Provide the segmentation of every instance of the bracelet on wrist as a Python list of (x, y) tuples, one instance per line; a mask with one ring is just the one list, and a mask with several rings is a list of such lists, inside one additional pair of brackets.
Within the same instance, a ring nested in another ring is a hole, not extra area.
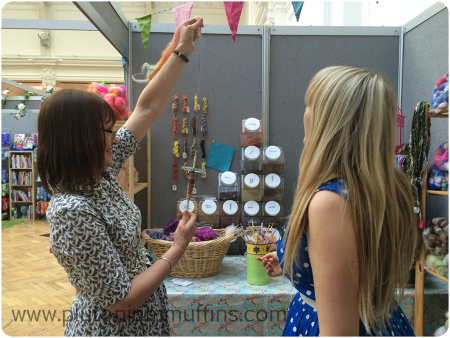
[(173, 266), (170, 260), (164, 257), (161, 257), (157, 260), (163, 260), (167, 261), (170, 265), (171, 270), (170, 271), (173, 269)]
[(187, 63), (189, 62), (189, 59), (181, 52), (176, 49), (172, 52), (175, 54), (180, 57)]

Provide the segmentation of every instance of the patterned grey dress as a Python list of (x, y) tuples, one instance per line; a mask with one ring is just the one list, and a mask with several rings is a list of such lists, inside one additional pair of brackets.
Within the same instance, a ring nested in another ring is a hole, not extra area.
[(126, 128), (122, 127), (117, 134), (120, 143), (113, 148), (113, 166), (107, 170), (112, 180), (103, 178), (95, 188), (93, 196), (84, 196), (82, 190), (77, 195), (63, 194), (55, 194), (52, 198), (47, 211), (47, 216), (50, 228), (51, 248), (58, 262), (67, 272), (70, 283), (80, 292), (71, 306), (65, 330), (65, 336), (169, 336), (168, 301), (164, 283), (159, 287), (142, 306), (125, 319), (121, 319), (106, 308), (125, 297), (131, 289), (131, 280), (148, 268), (154, 262), (140, 240), (141, 222), (141, 212), (119, 185), (116, 178), (120, 169), (129, 156), (136, 152), (140, 146), (136, 139)]

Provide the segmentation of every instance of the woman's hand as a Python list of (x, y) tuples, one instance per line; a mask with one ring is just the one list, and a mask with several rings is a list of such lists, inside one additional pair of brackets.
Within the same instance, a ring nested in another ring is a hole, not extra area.
[(262, 262), (266, 270), (266, 273), (271, 277), (275, 277), (280, 276), (284, 273), (283, 272), (279, 264), (277, 254), (276, 252), (272, 252), (268, 254), (267, 254), (263, 257), (256, 257), (257, 260)]
[(177, 50), (181, 52), (189, 58), (195, 47), (194, 42), (196, 40), (201, 36), (201, 28), (204, 27), (203, 22), (203, 18), (194, 18), (186, 21), (180, 24), (180, 37), (178, 45)]
[(183, 212), (183, 216), (179, 223), (179, 224), (174, 234), (174, 246), (178, 247), (184, 252), (195, 233), (196, 228), (195, 224), (196, 220), (196, 215), (186, 210)]

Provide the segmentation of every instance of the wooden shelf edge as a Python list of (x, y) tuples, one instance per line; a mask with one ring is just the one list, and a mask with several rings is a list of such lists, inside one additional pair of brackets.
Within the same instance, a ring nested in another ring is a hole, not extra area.
[(424, 270), (425, 272), (434, 276), (438, 278), (447, 283), (449, 283), (449, 279), (447, 277), (443, 276), (442, 276), (431, 270), (425, 269)]
[(432, 110), (428, 111), (428, 117), (433, 118), (448, 118), (448, 114), (449, 110), (448, 107), (443, 109), (438, 112), (435, 111), (437, 110)]
[[(142, 183), (136, 183), (134, 186), (134, 194), (135, 194), (148, 187), (148, 184), (144, 182)], [(124, 191), (126, 192), (129, 196), (130, 192), (129, 188)]]
[(427, 190), (427, 195), (430, 196), (449, 196), (449, 192), (447, 191), (430, 190)]

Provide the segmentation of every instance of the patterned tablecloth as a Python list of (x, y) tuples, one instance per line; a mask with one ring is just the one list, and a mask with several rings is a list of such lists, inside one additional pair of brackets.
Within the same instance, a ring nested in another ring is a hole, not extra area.
[[(169, 315), (172, 327), (172, 335), (179, 336), (281, 336), (284, 327), (286, 315), (290, 301), (296, 292), (287, 279), (280, 277), (270, 279), (270, 284), (263, 286), (249, 285), (246, 280), (246, 262), (244, 256), (226, 256), (217, 275), (208, 278), (190, 279), (194, 283), (186, 287), (174, 285), (172, 276), (165, 279), (169, 301)], [(435, 330), (445, 324), (445, 313), (448, 309), (448, 284), (430, 275), (425, 276), (424, 336), (432, 336)], [(406, 289), (404, 299), (401, 305), (411, 324), (414, 325), (414, 302), (415, 298), (414, 289)]]
[(246, 258), (242, 256), (226, 256), (222, 263), (218, 274), (211, 277), (195, 279), (189, 279), (194, 283), (186, 287), (174, 285), (172, 276), (165, 279), (169, 301), (169, 315), (172, 327), (172, 336), (195, 336), (199, 335), (216, 336), (280, 336), (282, 333), (289, 304), (296, 292), (288, 280), (282, 277), (271, 278), (269, 284), (262, 286), (249, 285), (246, 280)]

